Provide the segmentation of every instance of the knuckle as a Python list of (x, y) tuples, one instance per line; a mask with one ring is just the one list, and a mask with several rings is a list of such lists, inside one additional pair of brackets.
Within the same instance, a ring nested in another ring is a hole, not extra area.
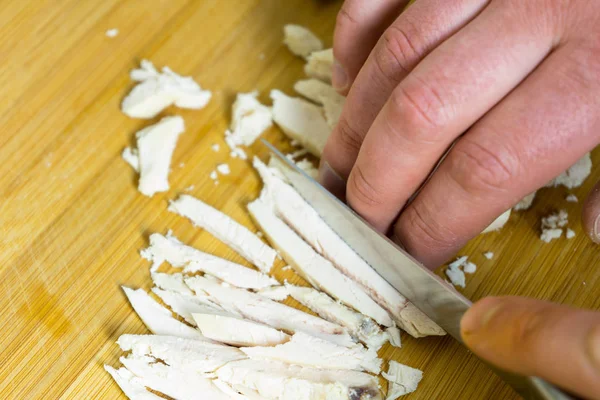
[(336, 127), (337, 139), (343, 150), (348, 151), (355, 153), (359, 150), (362, 144), (362, 136), (350, 123), (346, 118), (340, 118)]
[(403, 124), (413, 129), (415, 133), (426, 129), (428, 133), (434, 133), (441, 130), (451, 118), (448, 114), (447, 109), (441, 95), (429, 85), (421, 83), (415, 84), (408, 82), (400, 85), (393, 91), (390, 97), (392, 108), (398, 115)]
[(436, 251), (451, 249), (456, 245), (457, 237), (452, 232), (435, 223), (435, 218), (433, 218), (427, 210), (415, 203), (404, 211), (399, 222), (395, 227), (395, 232), (396, 236), (402, 239), (407, 238), (407, 240), (402, 240), (410, 254), (413, 246), (411, 242), (418, 242), (418, 246), (427, 250)]
[(499, 146), (495, 148), (489, 146), (485, 146), (469, 139), (465, 138), (458, 143), (449, 156), (450, 170), (450, 176), (463, 190), (472, 195), (479, 195), (490, 191), (495, 192), (506, 190), (518, 175), (518, 161), (517, 157), (504, 147)]
[(348, 182), (348, 194), (349, 200), (355, 208), (360, 209), (364, 206), (370, 207), (383, 205), (382, 197), (382, 193), (372, 184), (370, 179), (365, 174), (359, 163), (356, 163), (353, 169)]
[(410, 72), (420, 57), (420, 52), (416, 46), (416, 39), (409, 35), (404, 28), (400, 26), (392, 25), (382, 35), (380, 44), (374, 53), (374, 61), (383, 76), (391, 82), (397, 83)]

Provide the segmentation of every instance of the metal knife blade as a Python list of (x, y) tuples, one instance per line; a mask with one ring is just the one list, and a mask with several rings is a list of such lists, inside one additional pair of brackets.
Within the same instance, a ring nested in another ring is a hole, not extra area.
[[(455, 339), (464, 345), (460, 332), (460, 321), (463, 315), (471, 305), (470, 301), (386, 237), (374, 229), (352, 210), (325, 189), (317, 182), (306, 174), (267, 141), (261, 140), (286, 167), (282, 172), (290, 183), (313, 208), (335, 233), (339, 236), (380, 275), (417, 307)], [(547, 400), (566, 400), (573, 399), (550, 384), (536, 377), (524, 377), (509, 373), (490, 366), (496, 373), (526, 399)]]

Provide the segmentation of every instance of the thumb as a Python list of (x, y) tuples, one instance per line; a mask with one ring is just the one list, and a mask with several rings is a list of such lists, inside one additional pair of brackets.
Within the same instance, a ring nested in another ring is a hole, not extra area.
[(573, 393), (592, 399), (600, 399), (600, 313), (596, 313), (541, 301), (515, 297), (491, 297), (479, 301), (466, 313), (461, 322), (461, 333), (466, 345), (480, 357), (503, 369), (528, 376), (536, 376), (547, 380)]
[(598, 182), (589, 194), (584, 204), (582, 217), (583, 219), (583, 224), (587, 234), (593, 241), (600, 244), (600, 182)]

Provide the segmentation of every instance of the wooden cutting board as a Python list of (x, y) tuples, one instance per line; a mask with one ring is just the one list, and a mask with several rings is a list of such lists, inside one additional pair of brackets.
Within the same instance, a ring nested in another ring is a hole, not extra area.
[[(183, 240), (204, 250), (244, 263), (239, 257), (208, 234), (192, 227), (188, 222), (166, 211), (167, 200), (185, 191), (225, 211), (244, 224), (253, 226), (243, 206), (257, 195), (260, 181), (246, 162), (230, 159), (222, 138), (236, 92), (260, 89), (262, 101), (268, 101), (267, 91), (275, 87), (292, 94), (292, 83), (303, 76), (303, 63), (282, 45), (282, 25), (295, 22), (310, 27), (330, 45), (336, 13), (341, 3), (336, 1), (276, 0), (62, 0), (44, 1), (6, 0), (0, 3), (0, 196), (0, 294), (0, 395), (7, 399), (122, 398), (119, 390), (102, 368), (103, 363), (117, 365), (120, 352), (114, 341), (122, 334), (147, 332), (130, 308), (118, 285), (149, 288), (148, 264), (138, 256), (150, 233), (171, 230)], [(542, 190), (531, 210), (513, 215), (504, 230), (476, 238), (464, 250), (480, 268), (469, 280), (465, 294), (475, 300), (488, 295), (507, 294), (527, 295), (600, 310), (600, 249), (584, 236), (578, 218), (581, 204), (565, 203), (565, 189)], [(187, 127), (175, 150), (170, 191), (147, 199), (136, 190), (136, 175), (120, 157), (122, 149), (133, 142), (133, 134), (151, 121), (129, 119), (119, 111), (119, 102), (132, 86), (127, 74), (143, 57), (192, 77), (215, 93), (210, 105), (201, 111), (168, 110), (167, 114), (183, 115)], [(465, 350), (448, 338), (411, 339), (405, 335), (402, 350), (384, 349), (383, 355), (426, 371), (418, 391), (406, 399), (510, 399), (516, 396)], [(544, 244), (537, 237), (540, 217), (558, 208), (568, 209), (576, 238)], [(208, 176), (218, 163), (228, 162), (233, 172), (216, 186)], [(274, 128), (265, 136), (283, 148), (290, 149), (280, 132)], [(582, 199), (600, 174), (598, 168), (594, 177), (572, 192)], [(274, 275), (280, 279), (292, 277), (291, 272), (282, 273), (280, 262)], [(111, 28), (119, 28), (119, 36), (109, 39), (104, 33)], [(481, 254), (489, 249), (497, 255), (489, 262)], [(265, 150), (256, 144), (250, 152), (265, 155)], [(221, 144), (220, 152), (210, 150), (213, 143)]]

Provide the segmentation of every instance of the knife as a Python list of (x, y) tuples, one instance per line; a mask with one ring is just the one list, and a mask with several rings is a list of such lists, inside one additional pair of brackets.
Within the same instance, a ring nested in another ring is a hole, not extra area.
[[(273, 156), (281, 160), (284, 167), (281, 171), (290, 183), (313, 208), (335, 233), (341, 238), (379, 274), (400, 293), (459, 342), (464, 345), (460, 332), (460, 322), (463, 315), (471, 305), (470, 301), (386, 237), (378, 232), (353, 211), (300, 169), (267, 141), (261, 140), (270, 150)], [(552, 385), (537, 377), (525, 377), (501, 370), (486, 363), (491, 369), (525, 399), (540, 400), (574, 400), (574, 398)]]

